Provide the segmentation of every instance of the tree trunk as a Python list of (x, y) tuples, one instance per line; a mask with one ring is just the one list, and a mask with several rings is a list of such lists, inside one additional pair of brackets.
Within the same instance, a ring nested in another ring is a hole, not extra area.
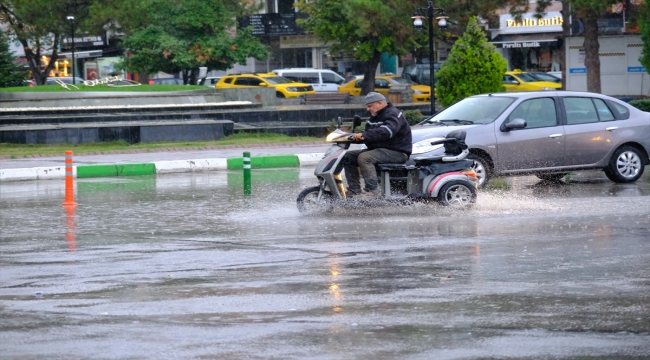
[(570, 32), (571, 26), (570, 21), (571, 15), (570, 13), (568, 1), (564, 0), (562, 2), (562, 9), (561, 14), (563, 19), (562, 30), (562, 36), (558, 38), (559, 46), (558, 51), (559, 55), (559, 59), (562, 72), (562, 89), (567, 90), (567, 77), (568, 73), (566, 67), (566, 46), (567, 48), (566, 40), (571, 36)]
[(370, 92), (374, 91), (375, 79), (375, 75), (377, 67), (381, 60), (381, 53), (375, 52), (373, 57), (367, 61), (363, 62), (363, 69), (364, 79), (363, 86), (361, 91), (361, 95), (365, 95)]
[(41, 72), (41, 52), (40, 41), (35, 45), (36, 53), (33, 52), (26, 39), (19, 38), (19, 40), (23, 46), (26, 58), (36, 85), (45, 85), (48, 75), (54, 66), (57, 56), (56, 48), (58, 48), (58, 35), (55, 35), (52, 48), (53, 49), (49, 62)]
[(588, 15), (583, 19), (585, 31), (584, 34), (585, 37), (583, 46), (585, 50), (585, 65), (587, 69), (587, 91), (597, 93), (601, 93), (600, 61), (599, 54), (598, 29), (598, 22), (597, 24), (598, 17)]

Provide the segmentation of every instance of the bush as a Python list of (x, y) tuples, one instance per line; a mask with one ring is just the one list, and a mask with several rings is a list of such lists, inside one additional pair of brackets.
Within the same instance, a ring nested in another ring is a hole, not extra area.
[(633, 100), (629, 102), (629, 104), (643, 111), (650, 112), (650, 99), (641, 99), (639, 100)]
[(407, 110), (403, 111), (403, 113), (405, 117), (409, 124), (409, 125), (413, 125), (417, 124), (422, 121), (424, 116), (422, 115), (421, 111), (416, 109), (417, 110)]
[(495, 46), (487, 42), (484, 32), (478, 25), (475, 16), (469, 20), (465, 33), (455, 42), (448, 58), (443, 64), (437, 74), (436, 91), (440, 104), (444, 107), (469, 96), (479, 94), (503, 91), (503, 76), (507, 68), (507, 62), (496, 50)]

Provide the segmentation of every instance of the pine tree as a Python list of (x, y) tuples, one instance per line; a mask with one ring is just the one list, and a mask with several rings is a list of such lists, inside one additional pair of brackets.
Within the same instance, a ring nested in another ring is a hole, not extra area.
[(483, 93), (498, 92), (503, 90), (502, 81), (503, 75), (507, 69), (507, 61), (495, 51), (494, 45), (488, 43), (485, 34), (478, 25), (475, 16), (469, 20), (465, 33), (455, 42), (448, 58), (443, 64), (436, 77), (436, 92), (441, 105), (446, 106), (466, 97)]
[(11, 54), (8, 43), (9, 40), (3, 32), (0, 32), (0, 87), (14, 87), (23, 85), (24, 74), (20, 72), (20, 66), (15, 63), (16, 58)]

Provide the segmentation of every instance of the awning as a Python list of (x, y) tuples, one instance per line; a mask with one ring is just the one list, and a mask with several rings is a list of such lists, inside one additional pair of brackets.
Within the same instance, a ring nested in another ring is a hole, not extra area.
[(542, 39), (538, 40), (532, 40), (510, 41), (504, 41), (488, 42), (498, 47), (505, 48), (521, 48), (540, 47), (542, 43), (548, 43), (557, 41), (557, 39)]
[[(75, 52), (75, 58), (79, 59), (80, 58), (85, 58), (98, 57), (102, 56), (103, 52), (102, 50), (90, 50), (92, 51), (87, 51)], [(72, 54), (71, 52), (68, 52), (64, 53), (59, 53), (58, 55), (58, 59), (70, 59), (72, 58)]]

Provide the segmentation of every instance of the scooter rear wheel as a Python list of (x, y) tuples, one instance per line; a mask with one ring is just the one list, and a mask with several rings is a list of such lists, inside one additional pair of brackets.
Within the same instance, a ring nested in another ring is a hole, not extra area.
[(297, 199), (297, 207), (300, 212), (305, 215), (313, 215), (331, 212), (333, 209), (333, 202), (334, 198), (332, 193), (328, 191), (324, 191), (319, 201), (318, 198), (320, 188), (319, 186), (315, 186), (303, 190), (299, 195)]
[(448, 206), (456, 208), (466, 208), (471, 206), (476, 200), (476, 189), (469, 182), (460, 180), (454, 180), (444, 185), (441, 189), (438, 195), (438, 201), (444, 206)]

